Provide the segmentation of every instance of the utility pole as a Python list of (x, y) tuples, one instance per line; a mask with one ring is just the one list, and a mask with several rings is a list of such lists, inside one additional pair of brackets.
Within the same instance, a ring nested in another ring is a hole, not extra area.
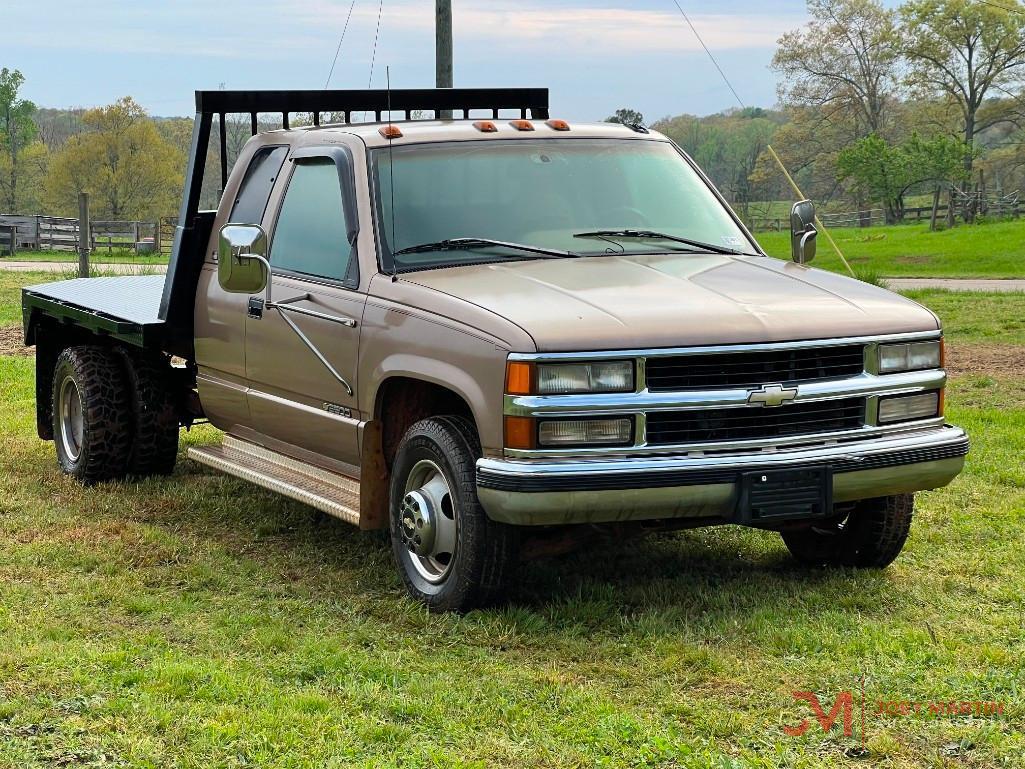
[[(453, 58), (452, 15), (451, 0), (436, 0), (436, 88), (453, 88)], [(452, 115), (451, 111), (443, 111), (441, 115), (442, 119), (450, 119)]]

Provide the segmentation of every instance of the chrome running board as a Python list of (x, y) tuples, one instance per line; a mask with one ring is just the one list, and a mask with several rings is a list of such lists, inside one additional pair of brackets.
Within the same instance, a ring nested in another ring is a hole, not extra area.
[(238, 438), (225, 436), (221, 445), (188, 449), (187, 456), (195, 461), (311, 506), (326, 513), (358, 526), (360, 522), (360, 484), (357, 480), (319, 468)]

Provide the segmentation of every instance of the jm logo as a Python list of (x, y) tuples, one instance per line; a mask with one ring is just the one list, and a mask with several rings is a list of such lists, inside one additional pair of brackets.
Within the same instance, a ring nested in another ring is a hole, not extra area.
[(765, 385), (759, 390), (751, 391), (748, 397), (748, 403), (754, 405), (761, 405), (765, 407), (779, 407), (797, 398), (798, 388), (785, 388), (780, 385)]
[[(824, 733), (829, 733), (833, 726), (841, 715), (843, 720), (843, 733), (845, 737), (853, 736), (853, 714), (854, 698), (850, 692), (841, 692), (834, 703), (828, 715), (824, 710), (818, 698), (814, 693), (805, 691), (793, 692), (794, 699), (807, 702)], [(783, 730), (787, 735), (796, 737), (804, 735), (811, 726), (809, 719), (804, 719), (798, 726), (784, 726)]]

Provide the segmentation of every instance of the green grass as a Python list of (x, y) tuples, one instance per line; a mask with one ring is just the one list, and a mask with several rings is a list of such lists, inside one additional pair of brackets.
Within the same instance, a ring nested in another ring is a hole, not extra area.
[[(168, 260), (167, 256), (159, 254), (137, 254), (131, 250), (107, 252), (106, 250), (96, 250), (90, 256), (90, 264), (110, 264), (121, 263), (155, 265), (167, 264)], [(5, 260), (14, 261), (65, 262), (78, 264), (78, 256), (77, 252), (54, 250), (20, 250), (14, 257), (6, 256), (0, 257), (0, 266)]]
[[(890, 277), (1015, 278), (1025, 277), (1025, 219), (972, 226), (962, 225), (951, 230), (930, 232), (927, 225), (911, 225), (829, 230), (830, 234), (856, 271), (867, 270), (875, 274)], [(756, 238), (771, 256), (790, 259), (789, 233), (757, 233)], [(824, 236), (819, 236), (816, 266), (839, 272), (847, 272)]]
[(20, 324), (22, 320), (21, 309), (21, 291), (22, 287), (39, 283), (53, 281), (63, 276), (46, 273), (39, 273), (17, 272), (0, 270), (0, 327)]
[[(949, 417), (970, 431), (975, 444), (966, 473), (947, 489), (921, 495), (911, 539), (899, 560), (884, 572), (797, 569), (774, 534), (729, 527), (622, 542), (527, 568), (507, 607), (463, 616), (431, 616), (405, 598), (383, 539), (325, 518), (302, 506), (182, 460), (173, 477), (83, 489), (57, 473), (51, 445), (34, 437), (33, 359), (0, 356), (0, 693), (0, 767), (340, 767), (344, 766), (661, 767), (1020, 767), (1025, 759), (1025, 632), (1025, 381), (976, 374), (953, 383)], [(828, 710), (839, 690), (856, 690), (864, 673), (868, 700), (997, 700), (1007, 703), (1003, 718), (868, 717), (866, 756), (858, 741), (812, 728), (803, 738), (788, 738), (781, 729), (810, 715), (792, 696), (794, 690), (816, 690)], [(932, 293), (918, 296), (947, 317), (952, 345), (982, 340), (1024, 344), (1020, 328), (998, 320), (970, 326), (978, 298)], [(1025, 318), (1025, 296), (1010, 295), (985, 308), (988, 313)], [(210, 427), (187, 434), (182, 447), (217, 440)], [(0, 290), (0, 318), (13, 317), (9, 281)]]
[(1025, 294), (1013, 292), (1008, 293), (958, 292), (931, 289), (901, 292), (933, 310), (942, 320), (947, 339), (955, 344), (998, 343), (1025, 345)]

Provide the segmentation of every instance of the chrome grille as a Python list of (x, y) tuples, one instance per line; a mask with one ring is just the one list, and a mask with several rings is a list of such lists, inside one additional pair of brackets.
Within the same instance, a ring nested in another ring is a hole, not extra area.
[(856, 429), (864, 425), (866, 399), (862, 398), (844, 398), (787, 405), (777, 408), (737, 407), (679, 411), (652, 412), (647, 415), (647, 445), (692, 444), (710, 442), (770, 439)]
[(864, 371), (864, 345), (857, 344), (831, 347), (785, 349), (771, 351), (712, 353), (648, 358), (646, 364), (646, 379), (648, 390), (655, 392), (759, 387), (766, 383), (790, 383), (811, 380), (856, 376)]

